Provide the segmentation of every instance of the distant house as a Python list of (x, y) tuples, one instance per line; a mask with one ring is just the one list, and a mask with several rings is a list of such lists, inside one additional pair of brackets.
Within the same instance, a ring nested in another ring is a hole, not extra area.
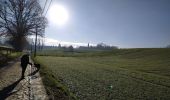
[(77, 49), (82, 50), (109, 50), (118, 49), (118, 47), (116, 46), (110, 46), (106, 44), (102, 43), (100, 43), (95, 46), (89, 46), (89, 43), (88, 46), (81, 46)]

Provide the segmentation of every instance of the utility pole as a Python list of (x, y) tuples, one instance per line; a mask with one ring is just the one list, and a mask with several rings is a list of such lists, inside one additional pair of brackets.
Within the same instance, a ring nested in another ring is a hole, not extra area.
[(33, 39), (31, 39), (31, 55), (33, 52), (33, 48), (34, 44)]
[(36, 57), (36, 51), (37, 39), (37, 24), (36, 27), (36, 33), (35, 42), (34, 53), (34, 57)]
[[(35, 42), (34, 53), (34, 57), (36, 57), (36, 53), (37, 49), (36, 50), (37, 44), (37, 33), (38, 35), (37, 28), (37, 24), (36, 26), (36, 33)], [(51, 0), (46, 12), (45, 15), (45, 17), (47, 13), (50, 6), (52, 2), (52, 0)], [(47, 5), (47, 0), (45, 2), (45, 4), (43, 10), (41, 14), (41, 17), (45, 9), (46, 3)]]

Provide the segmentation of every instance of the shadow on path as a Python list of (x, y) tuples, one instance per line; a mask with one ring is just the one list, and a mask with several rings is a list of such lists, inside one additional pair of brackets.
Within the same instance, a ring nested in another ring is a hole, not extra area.
[(19, 91), (20, 90), (12, 92), (14, 89), (19, 83), (22, 79), (20, 79), (10, 85), (6, 87), (1, 90), (0, 91), (0, 99), (3, 100), (10, 96), (11, 95)]
[(34, 67), (37, 69), (35, 70), (31, 73), (27, 76), (32, 76), (36, 74), (40, 69), (40, 65), (39, 64), (35, 64)]

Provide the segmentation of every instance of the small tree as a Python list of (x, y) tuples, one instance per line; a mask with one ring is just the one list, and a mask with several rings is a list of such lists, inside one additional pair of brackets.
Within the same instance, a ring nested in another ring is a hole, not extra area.
[(58, 47), (59, 48), (61, 48), (61, 44), (59, 42)]
[(167, 48), (170, 48), (170, 45), (168, 45)]
[(73, 52), (74, 50), (73, 46), (71, 44), (68, 48), (69, 53), (70, 52)]

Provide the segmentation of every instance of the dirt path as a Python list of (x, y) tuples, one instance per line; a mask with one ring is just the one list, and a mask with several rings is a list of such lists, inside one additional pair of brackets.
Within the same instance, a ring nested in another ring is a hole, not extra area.
[(48, 98), (42, 82), (39, 72), (35, 71), (38, 70), (34, 67), (30, 67), (32, 66), (28, 65), (27, 68), (25, 75), (26, 76), (25, 79), (21, 80), (20, 79), (21, 71), (19, 59), (14, 62), (10, 62), (12, 63), (0, 69), (0, 100), (6, 99), (7, 100), (48, 100)]

